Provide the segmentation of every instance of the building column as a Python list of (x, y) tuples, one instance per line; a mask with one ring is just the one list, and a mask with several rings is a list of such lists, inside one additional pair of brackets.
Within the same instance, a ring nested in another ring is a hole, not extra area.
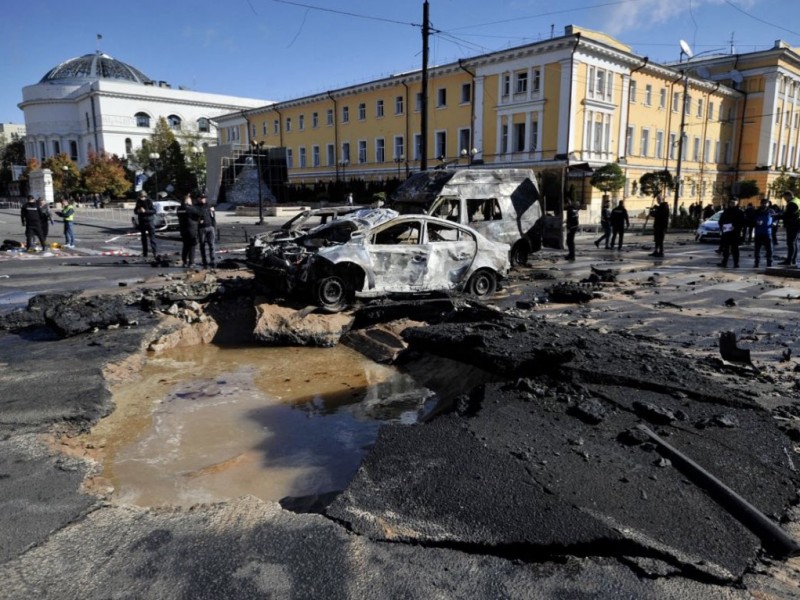
[(473, 138), (472, 143), (474, 148), (478, 150), (476, 157), (482, 159), (484, 154), (483, 114), (484, 108), (484, 94), (485, 78), (482, 76), (475, 76), (474, 81), (475, 88), (473, 91), (474, 104), (473, 113)]

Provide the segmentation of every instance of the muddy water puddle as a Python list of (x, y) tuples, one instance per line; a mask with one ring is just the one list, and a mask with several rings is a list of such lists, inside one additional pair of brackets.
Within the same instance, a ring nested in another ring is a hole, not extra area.
[(382, 422), (414, 423), (433, 402), (433, 394), (396, 369), (376, 364), (349, 348), (229, 348), (200, 346), (172, 350), (149, 359), (137, 381), (113, 389), (116, 411), (100, 422), (82, 442), (85, 447), (94, 448), (104, 471), (94, 482), (94, 487), (113, 489), (112, 501), (147, 506), (192, 504), (225, 500), (247, 494), (269, 501), (341, 490), (347, 485), (375, 438)]

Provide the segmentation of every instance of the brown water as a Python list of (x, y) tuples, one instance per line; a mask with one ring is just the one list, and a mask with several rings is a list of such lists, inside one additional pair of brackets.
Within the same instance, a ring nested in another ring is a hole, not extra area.
[(100, 450), (104, 479), (114, 488), (113, 501), (147, 506), (184, 505), (223, 500), (249, 494), (269, 501), (344, 489), (376, 437), (381, 422), (414, 423), (433, 395), (396, 369), (374, 363), (346, 346), (327, 349), (293, 348), (220, 348), (209, 345), (173, 350), (148, 360), (140, 381), (114, 389), (115, 412), (99, 424), (84, 442)]

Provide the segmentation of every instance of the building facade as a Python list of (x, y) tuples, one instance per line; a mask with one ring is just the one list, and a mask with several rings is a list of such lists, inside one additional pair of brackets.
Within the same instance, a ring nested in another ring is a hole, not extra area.
[[(531, 167), (539, 173), (560, 172), (564, 183), (560, 193), (580, 200), (592, 214), (599, 212), (599, 193), (587, 183), (593, 168), (617, 161), (626, 173), (626, 186), (619, 194), (635, 212), (647, 210), (653, 199), (642, 195), (637, 182), (644, 173), (667, 169), (678, 181), (675, 204), (718, 204), (736, 189), (736, 181), (755, 179), (764, 194), (783, 171), (794, 176), (800, 167), (800, 98), (800, 55), (780, 41), (769, 51), (738, 55), (721, 55), (669, 64), (655, 64), (605, 34), (569, 26), (563, 36), (429, 69), (427, 167), (485, 164), (494, 167)], [(291, 182), (300, 183), (400, 177), (422, 167), (421, 137), (422, 73), (411, 72), (310, 96), (217, 117), (219, 143), (246, 149), (253, 142), (286, 149)]]
[(204, 93), (181, 89), (174, 89), (165, 82), (152, 80), (140, 71), (101, 52), (97, 52), (63, 62), (52, 69), (36, 84), (23, 88), (23, 101), (18, 105), (24, 112), (26, 129), (25, 144), (27, 159), (34, 158), (40, 161), (61, 153), (67, 154), (80, 167), (86, 165), (91, 152), (104, 152), (125, 157), (140, 147), (143, 141), (152, 135), (159, 118), (164, 117), (177, 135), (185, 131), (204, 143), (214, 143), (217, 135), (212, 119), (235, 110), (249, 109), (269, 104), (265, 100)]

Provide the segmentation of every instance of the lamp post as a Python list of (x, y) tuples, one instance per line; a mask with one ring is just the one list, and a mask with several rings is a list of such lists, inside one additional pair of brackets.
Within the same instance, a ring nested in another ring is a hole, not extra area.
[(401, 155), (394, 158), (394, 163), (395, 161), (397, 165), (398, 175), (398, 181), (401, 177), (401, 165), (404, 161), (405, 160), (403, 155)]
[(252, 139), (251, 144), (253, 150), (256, 154), (257, 178), (258, 184), (259, 219), (258, 224), (264, 224), (263, 209), (263, 200), (261, 179), (261, 162), (260, 160), (261, 150), (264, 144), (263, 141), (258, 142)]
[(69, 168), (66, 164), (62, 166), (63, 176), (63, 190), (65, 198), (69, 199), (69, 187), (68, 183), (69, 179)]
[(350, 161), (345, 159), (340, 161), (340, 165), (342, 169), (342, 178), (346, 186), (346, 168)]
[(160, 154), (157, 152), (153, 152), (148, 155), (153, 169), (155, 188), (155, 199), (158, 200), (158, 181), (157, 176), (159, 165)]
[(473, 163), (474, 157), (479, 153), (478, 149), (473, 147), (469, 151), (465, 148), (462, 149), (460, 153), (462, 158), (468, 158), (468, 164), (470, 167)]
[(201, 180), (201, 173), (200, 156), (203, 151), (202, 149), (196, 146), (191, 146), (191, 151), (193, 158), (193, 165), (195, 169), (196, 184), (199, 192), (202, 193), (204, 192), (204, 186)]

